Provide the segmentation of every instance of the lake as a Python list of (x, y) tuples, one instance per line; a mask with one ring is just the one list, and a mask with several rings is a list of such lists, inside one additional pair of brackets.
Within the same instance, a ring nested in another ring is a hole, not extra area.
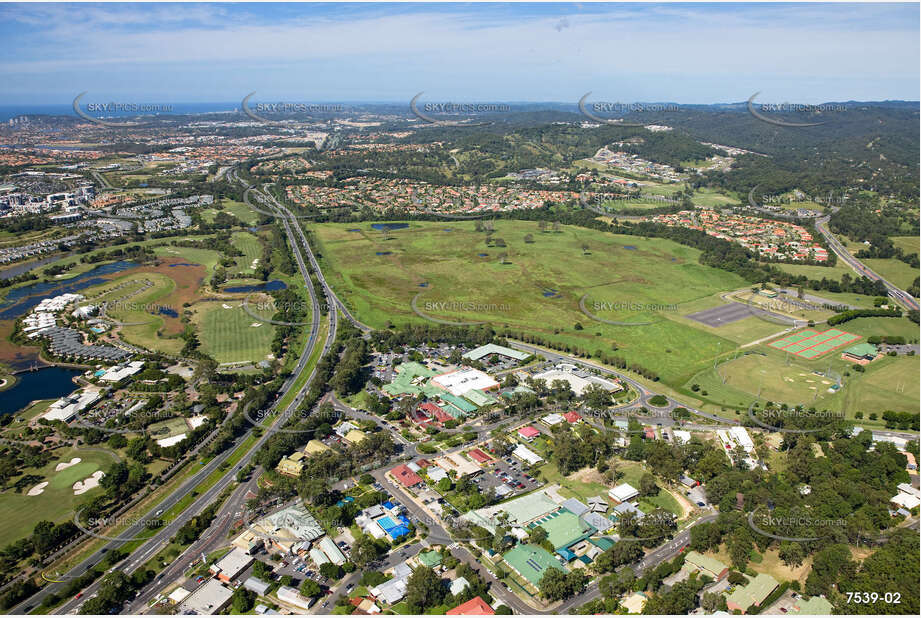
[(31, 401), (42, 399), (56, 399), (72, 393), (78, 388), (72, 379), (84, 372), (80, 370), (58, 367), (50, 367), (31, 372), (24, 372), (16, 375), (17, 381), (16, 385), (9, 389), (0, 392), (0, 414), (4, 415), (17, 412), (28, 406)]

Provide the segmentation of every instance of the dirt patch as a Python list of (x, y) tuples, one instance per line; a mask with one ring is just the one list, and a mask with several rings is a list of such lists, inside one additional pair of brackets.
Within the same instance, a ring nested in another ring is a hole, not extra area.
[(690, 501), (678, 491), (674, 491), (667, 489), (664, 490), (667, 491), (674, 497), (682, 509), (682, 513), (679, 517), (679, 521), (686, 518), (690, 515), (694, 508)]
[(160, 258), (156, 265), (147, 265), (132, 269), (131, 273), (157, 273), (172, 279), (176, 285), (175, 289), (169, 294), (156, 301), (157, 304), (174, 309), (179, 314), (175, 317), (163, 314), (157, 316), (165, 320), (161, 331), (166, 335), (175, 335), (183, 333), (183, 325), (181, 319), (182, 306), (186, 303), (193, 303), (200, 299), (200, 289), (206, 273), (205, 266), (195, 264), (190, 267), (185, 259), (178, 257)]
[(39, 353), (40, 349), (36, 346), (20, 346), (15, 344), (8, 340), (15, 327), (15, 320), (2, 320), (0, 323), (0, 362), (9, 365), (13, 370), (30, 368), (33, 363), (39, 366), (46, 365), (39, 358)]
[(585, 483), (595, 483), (605, 485), (606, 483), (603, 475), (597, 471), (597, 469), (593, 467), (586, 467), (570, 474), (565, 478), (575, 481)]

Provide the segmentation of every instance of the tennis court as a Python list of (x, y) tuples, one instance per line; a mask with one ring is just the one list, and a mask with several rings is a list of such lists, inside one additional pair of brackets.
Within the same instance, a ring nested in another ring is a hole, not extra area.
[(817, 358), (831, 351), (850, 344), (859, 339), (859, 335), (835, 329), (831, 329), (821, 332), (809, 329), (783, 337), (768, 344), (771, 347), (785, 351), (805, 359), (810, 360)]

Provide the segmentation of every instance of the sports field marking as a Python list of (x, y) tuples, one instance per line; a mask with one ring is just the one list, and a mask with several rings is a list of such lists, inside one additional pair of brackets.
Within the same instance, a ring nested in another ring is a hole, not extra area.
[(852, 343), (862, 337), (858, 335), (835, 329), (829, 329), (823, 332), (808, 330), (789, 335), (769, 343), (769, 347), (782, 350), (808, 360), (812, 360), (829, 352)]

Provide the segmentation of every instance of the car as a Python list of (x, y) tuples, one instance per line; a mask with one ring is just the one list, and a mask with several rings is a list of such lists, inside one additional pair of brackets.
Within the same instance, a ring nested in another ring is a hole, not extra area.
[(695, 504), (700, 507), (704, 507), (707, 505), (703, 502), (699, 501)]
[(205, 578), (203, 576), (199, 576), (196, 580), (196, 583), (199, 584), (203, 582)]
[(82, 592), (78, 592), (74, 597), (75, 601), (76, 600), (80, 599), (83, 595), (83, 593)]
[(782, 613), (786, 614), (789, 611), (784, 607), (780, 607), (782, 608), (779, 608)]
[(522, 489), (526, 488), (524, 487), (526, 486), (522, 483), (521, 482), (517, 483), (517, 488)]
[(346, 592), (347, 592), (351, 591), (354, 587), (354, 586), (355, 585), (350, 583), (346, 588)]

